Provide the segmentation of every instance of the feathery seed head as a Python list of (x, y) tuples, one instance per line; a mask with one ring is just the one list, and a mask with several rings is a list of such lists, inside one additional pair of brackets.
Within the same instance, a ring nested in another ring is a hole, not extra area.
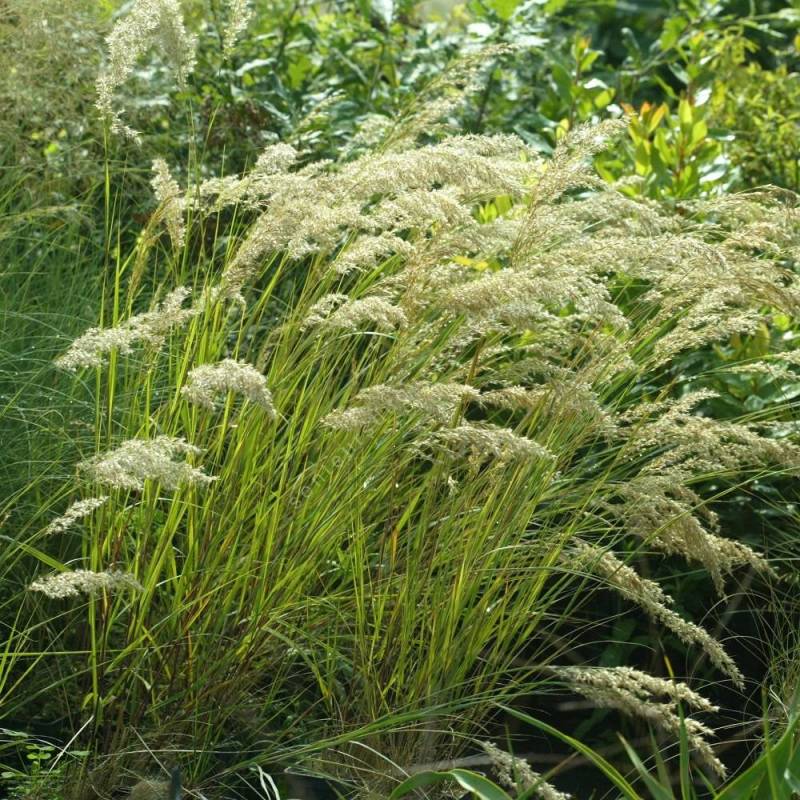
[(115, 327), (102, 329), (93, 327), (72, 343), (66, 353), (56, 359), (55, 364), (64, 369), (74, 370), (84, 367), (99, 367), (104, 365), (106, 355), (115, 349), (124, 354), (129, 354), (134, 344), (142, 342), (158, 348), (171, 329), (183, 325), (200, 311), (195, 308), (181, 308), (190, 291), (185, 288), (178, 288), (172, 292), (153, 310), (134, 316)]
[(184, 202), (177, 182), (172, 176), (165, 160), (159, 158), (154, 160), (152, 166), (154, 175), (151, 182), (159, 207), (157, 217), (165, 221), (173, 247), (177, 250), (184, 246), (185, 238), (185, 226), (183, 216), (183, 210)]
[(553, 667), (553, 673), (568, 682), (572, 689), (601, 707), (612, 708), (651, 722), (672, 735), (679, 735), (682, 723), (685, 728), (691, 748), (721, 777), (725, 777), (726, 769), (716, 756), (705, 738), (714, 734), (712, 730), (698, 721), (688, 717), (683, 720), (674, 706), (681, 702), (699, 711), (710, 712), (719, 710), (706, 699), (689, 688), (686, 684), (655, 677), (631, 668)]
[(80, 569), (56, 573), (33, 581), (29, 587), (30, 591), (40, 592), (53, 599), (60, 599), (77, 596), (81, 594), (94, 594), (100, 591), (113, 592), (124, 590), (143, 591), (143, 587), (132, 574), (119, 571), (96, 572)]
[(138, 439), (127, 440), (115, 449), (81, 463), (80, 467), (96, 481), (119, 489), (139, 491), (143, 490), (147, 480), (157, 481), (166, 489), (176, 489), (183, 485), (192, 484), (205, 485), (216, 479), (207, 475), (199, 468), (193, 467), (185, 461), (175, 460), (182, 455), (199, 455), (201, 451), (181, 438), (165, 436), (159, 436), (152, 440)]
[(559, 791), (543, 780), (541, 774), (534, 771), (526, 760), (500, 749), (490, 742), (486, 741), (479, 743), (490, 759), (500, 784), (512, 789), (517, 795), (529, 792), (535, 788), (535, 796), (543, 800), (571, 800), (571, 795)]
[(186, 385), (180, 391), (189, 401), (212, 409), (216, 407), (219, 396), (231, 391), (241, 394), (251, 402), (264, 408), (272, 418), (276, 414), (272, 401), (272, 397), (266, 385), (266, 378), (249, 364), (231, 359), (225, 359), (217, 364), (206, 364), (195, 367), (189, 372)]
[(307, 328), (315, 327), (321, 330), (337, 330), (355, 331), (365, 324), (372, 324), (376, 330), (389, 332), (406, 326), (408, 319), (404, 311), (387, 299), (377, 296), (371, 296), (351, 301), (347, 295), (331, 294), (323, 298), (310, 309), (302, 327)]
[(107, 495), (95, 498), (90, 498), (73, 502), (63, 515), (53, 520), (45, 529), (45, 535), (52, 535), (62, 533), (69, 529), (78, 521), (88, 516), (95, 510), (100, 507), (108, 500)]
[(247, 27), (254, 13), (248, 4), (248, 0), (230, 0), (228, 11), (228, 22), (223, 34), (223, 46), (225, 55), (228, 57), (235, 47), (236, 42), (240, 35)]
[(738, 687), (743, 688), (745, 678), (719, 641), (712, 637), (705, 629), (684, 619), (669, 606), (673, 604), (673, 598), (667, 596), (656, 582), (643, 578), (632, 568), (618, 559), (612, 552), (601, 550), (578, 540), (574, 544), (575, 549), (570, 551), (568, 557), (571, 564), (586, 568), (604, 579), (624, 597), (640, 606), (654, 620), (661, 623), (679, 637), (685, 644), (698, 646), (702, 648), (716, 667), (729, 676)]
[(440, 383), (415, 383), (397, 386), (385, 385), (376, 385), (359, 392), (355, 399), (355, 406), (328, 415), (323, 422), (329, 427), (345, 430), (358, 430), (378, 422), (388, 414), (414, 414), (420, 416), (425, 421), (444, 425), (451, 421), (456, 411), (463, 402), (477, 400), (480, 396), (479, 392), (471, 386), (448, 382)]
[(107, 65), (96, 81), (97, 97), (96, 106), (103, 116), (110, 120), (113, 132), (138, 140), (138, 133), (122, 122), (120, 112), (114, 108), (114, 95), (132, 74), (139, 59), (152, 46), (158, 47), (162, 55), (174, 68), (181, 86), (194, 67), (196, 38), (187, 32), (184, 23), (179, 0), (135, 0), (129, 12), (117, 21), (107, 39), (108, 53)]
[(432, 444), (443, 448), (455, 456), (468, 458), (471, 463), (477, 465), (493, 460), (500, 464), (517, 461), (540, 460), (554, 462), (554, 455), (544, 447), (531, 439), (519, 435), (509, 429), (488, 423), (463, 423), (453, 428), (445, 428), (433, 433), (427, 440)]

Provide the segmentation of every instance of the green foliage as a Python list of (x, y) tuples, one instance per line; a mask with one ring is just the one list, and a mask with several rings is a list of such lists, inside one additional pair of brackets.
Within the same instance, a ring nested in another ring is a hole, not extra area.
[[(711, 800), (792, 800), (800, 790), (800, 719), (795, 712), (788, 718), (778, 739), (771, 738), (769, 726), (765, 724), (765, 735), (762, 750), (756, 761), (737, 777), (718, 787), (711, 787), (703, 775), (691, 776), (690, 757), (685, 735), (681, 737), (679, 759), (680, 763), (678, 787), (669, 779), (670, 771), (659, 750), (655, 749), (653, 755), (658, 767), (656, 775), (647, 768), (638, 753), (623, 739), (623, 745), (642, 788), (638, 789), (596, 751), (553, 727), (522, 712), (506, 708), (508, 713), (526, 723), (557, 738), (586, 757), (626, 800), (698, 800), (702, 797)], [(423, 771), (397, 785), (388, 800), (413, 795), (421, 788), (455, 782), (479, 800), (504, 800), (509, 797), (502, 787), (479, 774), (460, 769), (445, 771)], [(518, 799), (540, 797), (536, 786), (513, 795)]]
[[(0, 737), (4, 738), (0, 746), (4, 754), (10, 752), (14, 754), (16, 760), (24, 765), (17, 768), (6, 766), (0, 772), (0, 786), (6, 790), (4, 796), (11, 800), (62, 800), (66, 796), (64, 792), (64, 779), (67, 763), (62, 760), (63, 753), (57, 753), (56, 747), (28, 737), (25, 733), (0, 728)], [(87, 754), (72, 752), (70, 758), (75, 759)]]
[[(730, 185), (730, 164), (721, 142), (710, 135), (707, 120), (707, 92), (700, 102), (682, 98), (678, 103), (676, 112), (672, 112), (665, 101), (656, 107), (646, 103), (638, 110), (626, 105), (626, 111), (630, 117), (630, 139), (629, 156), (633, 161), (636, 175), (642, 179), (640, 184), (630, 188), (631, 193), (641, 192), (651, 197), (662, 199), (690, 198), (725, 191)], [(610, 180), (620, 177), (627, 164), (617, 156), (616, 162), (598, 163), (598, 169)]]
[(796, 111), (800, 103), (800, 75), (791, 65), (796, 64), (799, 40), (795, 38), (792, 51), (779, 53), (779, 63), (774, 68), (766, 68), (757, 62), (747, 60), (744, 42), (731, 42), (731, 47), (717, 60), (718, 76), (713, 83), (712, 109), (715, 123), (730, 132), (729, 151), (739, 170), (744, 185), (771, 183), (797, 191), (800, 187), (800, 120)]
[[(792, 800), (800, 789), (800, 721), (796, 713), (792, 713), (778, 739), (772, 738), (769, 723), (765, 723), (763, 748), (756, 761), (740, 774), (720, 787), (709, 788), (712, 800)], [(698, 791), (698, 784), (706, 783), (701, 775), (699, 780), (690, 776), (689, 753), (683, 736), (681, 742), (679, 795), (670, 784), (661, 781), (649, 771), (631, 747), (625, 742), (625, 749), (639, 776), (656, 800), (695, 800), (706, 795)], [(662, 755), (656, 748), (653, 755), (659, 767), (659, 774), (668, 774)]]
[(403, 782), (393, 790), (389, 796), (389, 800), (394, 800), (414, 794), (417, 790), (437, 785), (454, 783), (480, 800), (510, 800), (509, 796), (501, 787), (479, 774), (468, 770), (460, 769), (454, 769), (442, 772), (429, 771), (421, 772)]

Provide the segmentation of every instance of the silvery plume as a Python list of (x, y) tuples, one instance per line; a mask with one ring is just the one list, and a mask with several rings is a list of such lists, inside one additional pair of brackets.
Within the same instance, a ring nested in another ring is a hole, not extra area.
[(144, 343), (158, 348), (172, 329), (183, 325), (200, 311), (195, 308), (183, 308), (183, 303), (189, 295), (189, 289), (179, 288), (174, 290), (153, 310), (136, 315), (113, 327), (105, 328), (91, 328), (72, 343), (67, 352), (55, 360), (56, 365), (65, 369), (74, 370), (84, 367), (101, 367), (105, 362), (106, 357), (113, 349), (125, 354), (131, 353), (134, 345), (138, 343)]
[(180, 438), (163, 435), (152, 439), (131, 439), (124, 442), (115, 449), (96, 456), (80, 464), (80, 468), (98, 482), (118, 489), (142, 491), (147, 480), (158, 481), (165, 489), (176, 489), (183, 485), (205, 485), (216, 479), (205, 474), (201, 468), (195, 467), (178, 458), (185, 455), (198, 455), (203, 451)]
[(330, 330), (356, 331), (363, 326), (383, 332), (390, 332), (406, 326), (408, 320), (405, 311), (389, 299), (379, 296), (373, 296), (352, 300), (347, 295), (335, 293), (326, 296), (311, 307), (303, 324), (303, 328), (315, 328), (321, 331)]
[(744, 688), (744, 677), (736, 664), (721, 643), (700, 626), (686, 620), (670, 607), (674, 602), (673, 598), (667, 595), (655, 581), (642, 577), (632, 568), (619, 559), (615, 554), (576, 540), (571, 548), (564, 551), (564, 560), (572, 568), (584, 568), (601, 577), (622, 596), (638, 605), (654, 620), (673, 632), (684, 644), (700, 646), (715, 666), (730, 677), (738, 688)]
[(133, 73), (140, 58), (153, 47), (157, 48), (165, 59), (175, 70), (178, 82), (181, 86), (194, 67), (196, 38), (186, 30), (179, 0), (134, 0), (130, 10), (117, 21), (107, 39), (107, 62), (96, 82), (97, 97), (96, 106), (103, 116), (110, 121), (112, 132), (123, 134), (138, 141), (138, 133), (122, 122), (121, 112), (114, 105), (115, 94)]
[(549, 668), (559, 678), (565, 680), (574, 691), (582, 695), (600, 707), (616, 709), (625, 714), (647, 720), (671, 735), (679, 736), (683, 725), (686, 732), (690, 749), (719, 775), (725, 777), (726, 768), (716, 756), (707, 740), (714, 732), (706, 725), (690, 717), (682, 718), (677, 708), (679, 702), (699, 711), (709, 712), (718, 711), (717, 707), (683, 683), (656, 677), (628, 667), (603, 668), (597, 667), (558, 667)]
[(153, 175), (151, 182), (159, 206), (156, 215), (156, 220), (165, 222), (174, 249), (179, 250), (185, 243), (184, 202), (178, 183), (173, 177), (166, 162), (160, 158), (154, 160), (152, 165)]
[(389, 414), (403, 414), (414, 415), (428, 422), (443, 424), (451, 422), (458, 408), (465, 402), (477, 400), (480, 396), (479, 391), (467, 385), (450, 382), (434, 383), (415, 382), (404, 385), (375, 385), (359, 392), (350, 407), (331, 413), (323, 420), (323, 424), (336, 429), (357, 430), (379, 422)]
[(534, 771), (526, 760), (505, 751), (488, 741), (478, 743), (488, 756), (497, 775), (498, 782), (518, 794), (524, 794), (528, 797), (537, 797), (541, 800), (571, 800), (572, 796), (556, 789), (550, 784), (543, 780), (542, 775)]
[(192, 369), (187, 376), (187, 382), (180, 392), (190, 401), (211, 409), (215, 408), (220, 397), (232, 391), (242, 395), (252, 403), (263, 407), (270, 416), (274, 417), (276, 413), (272, 400), (272, 396), (266, 385), (266, 378), (252, 366), (246, 363), (228, 358), (215, 364), (203, 364)]
[(237, 40), (241, 34), (247, 27), (253, 15), (253, 10), (249, 5), (248, 0), (231, 0), (228, 4), (228, 19), (223, 35), (223, 49), (226, 56), (230, 55), (234, 48)]
[(95, 510), (100, 507), (109, 499), (106, 495), (101, 497), (91, 498), (76, 501), (70, 505), (64, 514), (51, 521), (44, 531), (45, 535), (52, 535), (65, 532), (80, 520), (88, 516)]
[(447, 451), (454, 457), (465, 458), (475, 467), (488, 462), (503, 464), (518, 462), (537, 461), (554, 462), (554, 455), (548, 449), (532, 439), (518, 434), (508, 428), (485, 422), (465, 422), (451, 428), (442, 428), (430, 434), (424, 444)]
[(112, 592), (124, 590), (142, 591), (143, 587), (132, 574), (121, 571), (110, 571), (98, 572), (80, 569), (56, 573), (35, 580), (29, 585), (29, 590), (44, 593), (48, 598), (59, 599), (77, 596), (81, 594), (91, 595), (101, 591)]

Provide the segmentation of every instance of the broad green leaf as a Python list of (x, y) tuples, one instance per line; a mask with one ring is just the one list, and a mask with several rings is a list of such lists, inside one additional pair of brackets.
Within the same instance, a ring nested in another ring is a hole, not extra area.
[(659, 44), (662, 50), (668, 50), (677, 44), (681, 34), (686, 27), (688, 23), (684, 17), (677, 16), (668, 17), (664, 24), (662, 34), (659, 40)]
[(647, 125), (648, 133), (653, 133), (669, 110), (666, 103), (663, 103), (656, 107), (650, 115)]
[(794, 741), (800, 721), (800, 717), (795, 717), (776, 745), (768, 746), (768, 752), (761, 756), (758, 761), (723, 788), (716, 796), (714, 800), (751, 800), (754, 796), (761, 800), (780, 800), (791, 797), (791, 787), (787, 784), (783, 785), (786, 793), (772, 797), (768, 774), (770, 761), (781, 766), (777, 772), (782, 775), (788, 766), (793, 774), (800, 772), (800, 753)]
[(489, 0), (488, 4), (502, 20), (507, 21), (512, 17), (517, 8), (520, 4), (521, 0)]
[(702, 142), (706, 137), (708, 133), (708, 127), (705, 121), (701, 120), (695, 122), (691, 129), (690, 140), (689, 138), (690, 145), (696, 145)]
[(416, 774), (405, 780), (395, 788), (389, 796), (389, 800), (396, 800), (409, 794), (419, 789), (445, 782), (450, 779), (447, 773), (441, 772), (427, 771)]
[(449, 773), (452, 778), (464, 788), (469, 790), (481, 800), (512, 800), (506, 792), (491, 781), (475, 772), (462, 769), (453, 769)]
[(559, 94), (562, 100), (566, 103), (571, 102), (573, 88), (572, 77), (561, 64), (555, 63), (551, 69), (551, 73), (558, 89)]
[(512, 800), (507, 793), (491, 781), (475, 772), (462, 769), (454, 769), (445, 772), (428, 771), (419, 773), (410, 777), (395, 788), (389, 797), (389, 800), (395, 800), (419, 789), (442, 783), (455, 781), (463, 788), (468, 790), (480, 800)]
[(691, 131), (693, 123), (693, 109), (689, 101), (685, 99), (681, 99), (678, 106), (678, 116), (682, 132), (687, 136)]

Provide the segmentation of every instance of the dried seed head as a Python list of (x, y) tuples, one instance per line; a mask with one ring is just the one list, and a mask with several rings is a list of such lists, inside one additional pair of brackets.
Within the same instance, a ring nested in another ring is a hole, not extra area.
[(201, 451), (181, 438), (159, 436), (152, 440), (138, 439), (127, 440), (115, 449), (84, 462), (79, 466), (98, 482), (120, 489), (142, 491), (147, 480), (158, 481), (165, 489), (177, 489), (180, 485), (194, 484), (205, 485), (216, 479), (205, 474), (201, 468), (192, 467), (188, 462), (175, 460), (182, 455), (199, 455)]
[(110, 120), (113, 131), (138, 140), (138, 133), (122, 122), (120, 112), (114, 108), (114, 95), (132, 74), (138, 61), (151, 47), (156, 46), (175, 70), (181, 86), (194, 67), (196, 38), (187, 32), (183, 20), (179, 0), (135, 0), (129, 12), (117, 22), (107, 38), (108, 60), (105, 68), (96, 81), (97, 97), (96, 106), (103, 116)]
[(78, 521), (88, 516), (95, 510), (104, 504), (108, 499), (107, 495), (102, 497), (92, 498), (77, 501), (73, 502), (63, 515), (53, 520), (44, 531), (45, 535), (52, 535), (62, 533), (69, 529)]
[(162, 159), (155, 159), (152, 165), (154, 176), (151, 182), (159, 207), (156, 213), (157, 219), (163, 219), (166, 224), (173, 246), (177, 250), (183, 247), (185, 240), (185, 227), (183, 215), (183, 199), (177, 182), (172, 176), (166, 162)]
[(446, 428), (435, 432), (427, 439), (428, 443), (445, 449), (455, 456), (468, 458), (471, 464), (479, 464), (488, 461), (495, 461), (499, 463), (534, 460), (554, 461), (554, 455), (540, 444), (509, 429), (487, 423), (464, 423), (452, 428)]
[(233, 50), (237, 40), (241, 34), (247, 27), (253, 15), (253, 11), (249, 6), (247, 0), (230, 0), (228, 8), (228, 20), (223, 36), (223, 46), (225, 55), (229, 56)]
[(159, 348), (171, 329), (183, 325), (200, 311), (195, 308), (182, 308), (183, 302), (189, 294), (189, 289), (179, 288), (172, 292), (153, 310), (135, 316), (112, 328), (92, 328), (75, 340), (65, 354), (56, 359), (55, 364), (61, 368), (73, 370), (85, 367), (99, 367), (104, 364), (106, 355), (115, 349), (124, 354), (129, 354), (134, 344), (142, 342)]
[(83, 569), (56, 573), (33, 581), (28, 590), (40, 592), (53, 599), (59, 599), (77, 596), (81, 594), (94, 594), (100, 591), (114, 592), (124, 590), (143, 591), (143, 588), (133, 575), (120, 571), (95, 572)]
[(382, 384), (370, 387), (358, 393), (355, 399), (355, 406), (328, 415), (324, 420), (324, 424), (333, 428), (345, 430), (358, 430), (378, 422), (388, 414), (412, 414), (420, 417), (427, 422), (438, 424), (446, 424), (452, 421), (456, 411), (463, 402), (477, 399), (481, 396), (475, 388), (466, 385), (447, 382), (441, 383), (414, 383), (396, 386)]
[(689, 688), (686, 684), (655, 677), (631, 668), (553, 667), (552, 671), (556, 676), (567, 681), (572, 689), (601, 707), (617, 709), (623, 713), (645, 719), (672, 735), (678, 736), (683, 724), (692, 750), (721, 777), (725, 777), (726, 769), (715, 755), (706, 737), (713, 735), (713, 731), (703, 724), (687, 716), (682, 721), (676, 707), (679, 702), (699, 711), (710, 712), (719, 710), (706, 699)]
[(637, 536), (663, 552), (682, 556), (688, 560), (700, 561), (709, 572), (719, 593), (724, 595), (724, 576), (738, 566), (747, 564), (760, 573), (775, 577), (775, 573), (768, 561), (742, 542), (723, 538), (714, 532), (718, 526), (716, 516), (708, 510), (700, 497), (687, 485), (692, 474), (691, 470), (674, 468), (662, 470), (657, 476), (649, 474), (649, 464), (644, 473), (616, 486), (615, 491), (621, 502), (600, 503), (604, 511), (622, 520), (627, 532)]
[(373, 296), (351, 301), (347, 295), (332, 294), (323, 298), (310, 309), (303, 325), (304, 329), (314, 327), (320, 330), (336, 330), (355, 331), (365, 325), (370, 325), (379, 331), (392, 331), (406, 326), (408, 320), (405, 311), (383, 297)]
[(674, 602), (654, 581), (643, 578), (632, 568), (621, 561), (611, 552), (602, 550), (576, 540), (574, 550), (564, 552), (572, 567), (586, 568), (603, 578), (624, 597), (638, 604), (654, 619), (676, 634), (685, 644), (701, 646), (715, 666), (728, 675), (739, 688), (744, 688), (744, 677), (721, 643), (710, 635), (705, 629), (684, 619), (669, 606)]
[(264, 408), (272, 418), (276, 415), (271, 394), (267, 388), (265, 377), (251, 365), (231, 359), (226, 359), (216, 364), (208, 364), (197, 366), (190, 371), (187, 377), (187, 384), (180, 391), (189, 401), (211, 409), (215, 408), (220, 396), (232, 391), (242, 394), (251, 402)]
[[(516, 794), (529, 793), (525, 796), (533, 796), (545, 800), (569, 800), (573, 796), (559, 791), (543, 780), (542, 776), (533, 770), (525, 759), (513, 755), (500, 749), (489, 741), (478, 743), (489, 757), (500, 784), (512, 789)], [(528, 794), (533, 790), (535, 795)]]

